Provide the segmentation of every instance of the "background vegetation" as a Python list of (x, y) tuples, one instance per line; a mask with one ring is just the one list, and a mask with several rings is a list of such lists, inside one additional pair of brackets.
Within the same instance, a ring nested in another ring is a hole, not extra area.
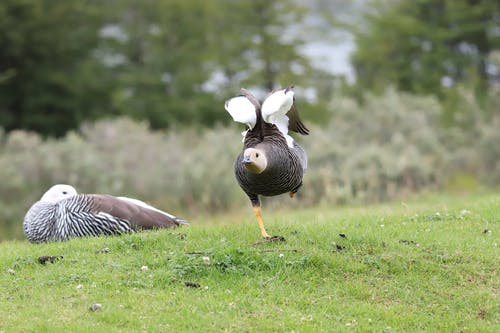
[[(201, 214), (226, 212), (236, 209), (251, 212), (247, 197), (238, 186), (233, 176), (233, 161), (241, 146), (240, 125), (200, 130), (188, 129), (163, 132), (151, 131), (145, 123), (139, 123), (126, 118), (84, 124), (78, 132), (72, 131), (60, 139), (44, 139), (36, 133), (19, 130), (2, 135), (0, 150), (0, 168), (4, 177), (0, 191), (0, 220), (7, 221), (8, 233), (22, 237), (21, 221), (27, 209), (51, 184), (63, 182), (74, 184), (82, 192), (121, 194), (138, 197), (196, 222), (204, 221)], [(464, 108), (471, 123), (466, 132), (459, 127), (441, 128), (439, 124), (440, 105), (436, 99), (417, 97), (391, 90), (382, 96), (367, 95), (365, 103), (361, 105), (349, 98), (340, 98), (332, 101), (336, 111), (328, 123), (312, 126), (311, 136), (299, 139), (308, 152), (309, 164), (304, 186), (293, 201), (286, 196), (265, 201), (265, 205), (289, 205), (314, 206), (320, 204), (340, 204), (358, 202), (375, 202), (407, 196), (417, 191), (442, 189), (474, 191), (483, 183), (496, 184), (500, 181), (499, 117), (494, 117), (494, 122), (488, 121), (481, 116), (474, 103)]]
[[(20, 224), (26, 210), (53, 182), (73, 183), (82, 192), (103, 192), (138, 197), (187, 218), (224, 212), (249, 205), (232, 177), (232, 160), (241, 147), (238, 125), (232, 125), (223, 107), (224, 100), (236, 94), (240, 87), (251, 88), (261, 95), (270, 89), (295, 83), (298, 106), (313, 133), (299, 140), (309, 152), (310, 168), (297, 201), (280, 198), (266, 201), (266, 205), (294, 204), (311, 207), (323, 203), (372, 202), (398, 198), (422, 190), (464, 189), (469, 191), (485, 185), (498, 189), (500, 178), (500, 21), (500, 4), (494, 1), (445, 0), (399, 1), (335, 1), (317, 0), (304, 4), (295, 0), (193, 1), (184, 0), (81, 2), (38, 0), (5, 0), (0, 5), (0, 239), (22, 237)], [(343, 33), (353, 38), (356, 48), (352, 55), (354, 79), (333, 74), (330, 67), (305, 55), (308, 42), (335, 43)]]

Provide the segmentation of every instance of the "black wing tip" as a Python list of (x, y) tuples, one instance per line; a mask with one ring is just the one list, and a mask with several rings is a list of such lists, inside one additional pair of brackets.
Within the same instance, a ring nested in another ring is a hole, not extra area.
[(310, 133), (309, 129), (308, 129), (304, 127), (299, 127), (295, 132), (306, 136), (310, 134)]
[(178, 225), (189, 225), (189, 222), (183, 219), (179, 218), (175, 218), (174, 220), (176, 224), (176, 225), (180, 226)]
[(300, 120), (298, 123), (298, 125), (299, 133), (303, 135), (309, 135), (310, 131)]
[(295, 104), (293, 104), (290, 110), (287, 114), (289, 117), (289, 130), (290, 130), (303, 135), (309, 135), (310, 131), (305, 125), (302, 121), (295, 106)]

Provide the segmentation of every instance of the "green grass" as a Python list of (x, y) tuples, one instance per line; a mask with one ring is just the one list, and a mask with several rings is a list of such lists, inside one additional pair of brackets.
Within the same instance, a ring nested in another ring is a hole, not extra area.
[[(11, 332), (21, 331), (32, 332), (56, 331), (77, 332), (176, 332), (185, 331), (214, 332), (404, 332), (422, 331), (463, 332), (500, 332), (499, 279), (500, 255), (500, 196), (495, 194), (470, 197), (435, 196), (411, 202), (364, 207), (308, 209), (271, 212), (264, 207), (264, 219), (269, 232), (286, 236), (286, 243), (258, 243), (260, 234), (249, 207), (242, 207), (240, 215), (198, 218), (182, 229), (140, 233), (115, 237), (72, 240), (64, 243), (34, 245), (23, 241), (0, 243), (0, 331)], [(42, 255), (63, 255), (63, 259), (42, 266), (37, 260)], [(93, 303), (103, 304), (97, 312), (89, 310)], [(200, 288), (186, 287), (185, 281), (198, 283)], [(108, 253), (95, 253), (104, 248), (110, 248)], [(210, 257), (210, 264), (205, 264), (202, 257)]]

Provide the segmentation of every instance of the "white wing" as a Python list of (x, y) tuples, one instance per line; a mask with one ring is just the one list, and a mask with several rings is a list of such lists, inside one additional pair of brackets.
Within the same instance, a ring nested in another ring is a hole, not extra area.
[(284, 90), (279, 90), (273, 93), (263, 102), (261, 110), (263, 119), (268, 123), (271, 123), (277, 126), (280, 131), (286, 139), (289, 147), (293, 148), (293, 140), (288, 134), (288, 127), (289, 119), (287, 115), (286, 115), (291, 108), (293, 104), (294, 92), (290, 89), (282, 89)]
[(118, 199), (132, 203), (138, 206), (139, 206), (150, 209), (163, 214), (171, 218), (173, 218), (175, 219), (176, 217), (163, 211), (156, 208), (140, 200), (126, 197), (117, 197)]
[(294, 92), (290, 89), (282, 89), (284, 90), (279, 90), (273, 93), (263, 102), (261, 110), (264, 121), (269, 123), (273, 123), (273, 120), (280, 117), (285, 116), (292, 106), (293, 102)]
[(225, 108), (229, 113), (232, 117), (234, 121), (242, 123), (247, 125), (252, 130), (256, 123), (256, 112), (255, 107), (246, 96), (238, 96), (225, 101)]
[(244, 143), (246, 136), (246, 135), (248, 132), (248, 130), (244, 130), (246, 131), (241, 132), (242, 138), (242, 142)]

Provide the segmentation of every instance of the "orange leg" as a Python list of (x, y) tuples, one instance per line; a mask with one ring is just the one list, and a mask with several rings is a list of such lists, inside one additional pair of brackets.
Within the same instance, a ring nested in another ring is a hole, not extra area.
[(253, 209), (258, 222), (261, 233), (264, 238), (271, 238), (271, 237), (267, 232), (265, 229), (262, 219), (261, 211), (260, 206), (254, 206)]
[(293, 198), (295, 194), (295, 192), (289, 192), (290, 199), (291, 198)]

